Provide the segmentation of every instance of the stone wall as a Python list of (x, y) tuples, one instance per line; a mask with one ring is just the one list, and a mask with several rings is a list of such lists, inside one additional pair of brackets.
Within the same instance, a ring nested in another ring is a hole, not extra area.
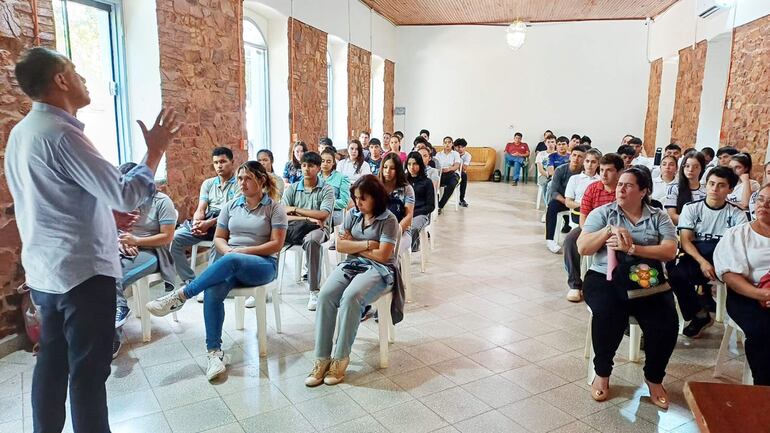
[(317, 143), (320, 138), (328, 135), (328, 102), (327, 37), (326, 33), (293, 18), (289, 18), (288, 30), (289, 52), (289, 62), (290, 134), (307, 143), (311, 149), (317, 149)]
[(370, 104), (371, 74), (371, 54), (372, 53), (349, 43), (348, 54), (348, 133), (350, 138), (355, 137), (363, 130), (370, 131)]
[[(35, 44), (33, 14), (28, 0), (1, 0), (0, 5), (0, 339), (21, 330), (22, 318), (19, 305), (21, 296), (16, 295), (15, 289), (23, 280), (24, 276), (20, 261), (20, 239), (15, 221), (13, 202), (4, 175), (4, 158), (7, 141), (11, 129), (30, 110), (31, 102), (21, 91), (15, 79), (14, 66), (17, 58), (23, 50)], [(42, 46), (54, 47), (55, 34), (51, 0), (37, 0), (38, 34)]]
[(395, 67), (395, 63), (386, 59), (385, 61), (384, 74), (384, 102), (383, 125), (383, 131), (392, 133), (394, 130), (394, 110), (395, 106), (394, 101), (394, 87)]
[(770, 128), (770, 15), (735, 29), (731, 64), (720, 141), (722, 145), (732, 145), (739, 149), (748, 151), (752, 156), (754, 163), (754, 179), (762, 180), (761, 166), (765, 159), (768, 146), (768, 132)]
[(656, 139), (658, 119), (660, 94), (661, 90), (662, 71), (663, 59), (657, 59), (650, 64), (650, 70), (648, 90), (648, 103), (645, 122), (644, 133), (644, 146), (648, 155), (654, 155), (656, 144)]
[(679, 50), (679, 65), (672, 122), (671, 142), (676, 142), (684, 148), (695, 147), (699, 120), (700, 104), (705, 66), (707, 47), (707, 41), (704, 40), (696, 44), (695, 48), (690, 47)]
[(159, 37), (162, 98), (164, 106), (175, 107), (186, 124), (167, 152), (167, 192), (173, 200), (182, 218), (190, 218), (198, 201), (199, 186), (204, 179), (215, 175), (211, 163), (211, 150), (216, 146), (232, 147), (237, 164), (246, 161), (247, 155), (244, 145), (244, 69), (242, 31), (242, 0), (157, 0), (157, 14)]

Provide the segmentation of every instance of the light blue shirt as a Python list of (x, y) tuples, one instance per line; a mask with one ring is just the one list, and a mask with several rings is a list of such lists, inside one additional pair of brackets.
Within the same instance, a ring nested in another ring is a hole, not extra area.
[(111, 210), (129, 212), (139, 207), (155, 190), (153, 173), (146, 165), (140, 164), (124, 176), (116, 168), (103, 158), (83, 132), (84, 124), (63, 110), (44, 103), (34, 102), (31, 110), (11, 131), (5, 155), (5, 171), (9, 188), (14, 200), (16, 219), (22, 242), (22, 264), (25, 270), (27, 284), (38, 291), (56, 294), (65, 293), (93, 276), (100, 275), (122, 278), (117, 241), (117, 229)]

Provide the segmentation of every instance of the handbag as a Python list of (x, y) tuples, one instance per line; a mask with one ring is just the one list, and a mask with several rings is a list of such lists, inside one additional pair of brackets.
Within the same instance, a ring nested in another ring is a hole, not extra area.
[[(762, 277), (757, 285), (758, 288), (763, 289), (770, 290), (770, 272), (769, 272)], [(764, 308), (768, 308), (761, 302), (760, 301), (760, 305)]]
[(302, 244), (306, 235), (312, 231), (320, 228), (316, 223), (305, 220), (292, 220), (294, 221), (289, 221), (284, 244), (287, 250), (293, 246)]
[(669, 284), (663, 271), (663, 264), (659, 260), (640, 258), (616, 251), (618, 264), (612, 273), (612, 282), (618, 289), (626, 291), (628, 295), (628, 299), (632, 299), (649, 296), (667, 291), (671, 289)]

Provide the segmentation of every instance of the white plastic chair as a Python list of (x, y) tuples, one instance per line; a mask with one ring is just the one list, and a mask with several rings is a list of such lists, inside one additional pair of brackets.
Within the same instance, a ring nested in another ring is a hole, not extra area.
[(418, 234), (420, 241), (420, 269), (421, 273), (426, 273), (426, 266), (428, 262), (430, 253), (433, 248), (434, 238), (431, 234), (431, 225), (429, 224), (420, 230)]
[(716, 304), (715, 321), (722, 323), (725, 321), (726, 311), (726, 298), (727, 290), (726, 285), (724, 282), (717, 280), (716, 285)]
[[(713, 377), (724, 377), (724, 369), (728, 360), (727, 353), (728, 352), (731, 338), (734, 330), (736, 333), (736, 344), (739, 342), (745, 346), (745, 334), (741, 328), (726, 314), (726, 285), (722, 282), (718, 282), (717, 287), (717, 315), (722, 314), (721, 320), (724, 320), (725, 330), (718, 352), (713, 374)], [(753, 379), (747, 358), (744, 363), (744, 369), (742, 377), (742, 383), (748, 385), (753, 385)]]
[[(195, 245), (191, 246), (190, 267), (195, 271), (197, 263), (197, 259), (198, 251), (199, 247), (213, 249), (214, 245), (213, 241), (204, 240)], [(211, 253), (208, 250), (207, 253)]]
[(274, 307), (275, 325), (278, 333), (282, 333), (280, 307), (281, 301), (279, 287), (276, 280), (266, 285), (258, 286), (232, 288), (228, 296), (234, 297), (234, 309), (236, 329), (240, 330), (244, 329), (245, 307), (245, 302), (246, 298), (253, 296), (255, 300), (255, 312), (257, 324), (257, 332), (260, 358), (267, 355), (266, 295), (269, 287), (272, 291), (272, 302)]
[(562, 239), (563, 235), (561, 231), (564, 225), (564, 216), (568, 217), (567, 218), (568, 224), (571, 228), (571, 211), (564, 211), (557, 213), (556, 220), (556, 225), (555, 232), (556, 242), (561, 245), (563, 241)]
[[(151, 316), (149, 312), (146, 308), (146, 304), (150, 301), (149, 289), (151, 285), (163, 281), (162, 277), (160, 273), (154, 273), (139, 279), (129, 286), (132, 296), (127, 295), (127, 297), (132, 297), (134, 305), (133, 311), (135, 312), (136, 317), (140, 319), (142, 335), (142, 341), (147, 342), (151, 341)], [(179, 322), (175, 311), (172, 315), (174, 321)]]
[(413, 288), (411, 280), (411, 247), (404, 249), (404, 251), (400, 253), (397, 251), (393, 252), (399, 255), (398, 259), (401, 266), (402, 279), (405, 285), (404, 289), (405, 289), (406, 302), (411, 302), (413, 299)]
[[(628, 357), (630, 361), (637, 363), (640, 361), (641, 343), (641, 338), (642, 334), (641, 329), (636, 320), (633, 316), (629, 317), (630, 332), (629, 353)], [(589, 318), (586, 337), (584, 356), (587, 360), (587, 383), (591, 385), (595, 376), (593, 365), (594, 352), (593, 351), (591, 330), (592, 314), (590, 307), (587, 307), (589, 312)]]
[(283, 276), (285, 269), (285, 258), (288, 252), (294, 254), (295, 282), (300, 283), (302, 279), (302, 266), (304, 255), (304, 251), (301, 245), (294, 245), (289, 248), (281, 252), (279, 259), (278, 275), (279, 285), (278, 289), (282, 294), (282, 286)]

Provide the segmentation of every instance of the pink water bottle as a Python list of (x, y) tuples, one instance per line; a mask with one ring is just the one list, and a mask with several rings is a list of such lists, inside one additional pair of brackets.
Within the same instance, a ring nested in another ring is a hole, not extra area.
[(612, 281), (612, 276), (614, 271), (618, 264), (616, 252), (617, 251), (607, 248), (607, 273), (606, 277), (607, 281)]

